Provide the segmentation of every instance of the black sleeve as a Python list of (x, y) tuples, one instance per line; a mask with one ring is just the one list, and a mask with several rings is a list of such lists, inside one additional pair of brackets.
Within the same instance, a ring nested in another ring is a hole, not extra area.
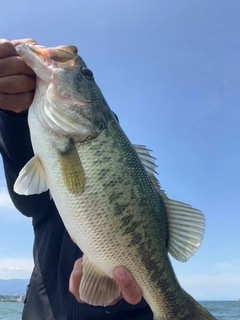
[(23, 214), (33, 218), (33, 225), (35, 225), (42, 221), (47, 215), (50, 210), (51, 203), (49, 193), (48, 191), (39, 195), (23, 196), (16, 194), (13, 190), (13, 186), (17, 177), (18, 177), (19, 172), (26, 163), (26, 162), (32, 158), (33, 153), (27, 120), (27, 115), (18, 115), (11, 112), (0, 110), (0, 152), (2, 156), (5, 174), (8, 188), (10, 196), (16, 208)]

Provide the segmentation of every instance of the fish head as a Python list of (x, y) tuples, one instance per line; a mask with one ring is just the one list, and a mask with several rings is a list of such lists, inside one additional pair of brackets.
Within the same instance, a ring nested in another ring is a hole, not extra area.
[(72, 45), (66, 45), (50, 48), (25, 43), (17, 46), (16, 48), (19, 54), (23, 59), (33, 70), (37, 76), (37, 86), (34, 100), (31, 108), (38, 109), (37, 116), (45, 127), (58, 133), (71, 136), (76, 136), (82, 141), (94, 137), (105, 127), (108, 120), (112, 113), (109, 108), (99, 88), (95, 82), (92, 71), (88, 69), (83, 59), (79, 56), (77, 47)]
[[(52, 82), (58, 93), (64, 97), (77, 97), (79, 101), (83, 101), (90, 102), (91, 100), (89, 95), (87, 95), (87, 91), (90, 91), (86, 84), (94, 81), (93, 73), (89, 70), (81, 57), (77, 55), (78, 50), (76, 46), (70, 45), (64, 45), (53, 48), (52, 47), (48, 48), (41, 46), (26, 43), (18, 45), (16, 49), (21, 57), (23, 58), (27, 65), (29, 65), (40, 79), (46, 82)], [(84, 86), (84, 94), (81, 94), (83, 90), (78, 90)], [(94, 99), (94, 94), (91, 94), (91, 98)]]

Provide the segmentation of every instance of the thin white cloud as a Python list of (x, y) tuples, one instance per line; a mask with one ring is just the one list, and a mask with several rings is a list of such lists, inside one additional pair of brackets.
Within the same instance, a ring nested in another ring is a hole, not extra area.
[(0, 279), (5, 279), (3, 280), (15, 278), (23, 279), (30, 278), (31, 272), (32, 274), (33, 264), (33, 260), (24, 258), (23, 259), (19, 258), (14, 259), (7, 258), (5, 259), (0, 259)]
[(189, 276), (179, 277), (179, 280), (183, 288), (189, 293), (196, 299), (208, 300), (227, 299), (236, 299), (239, 297), (240, 279), (240, 273), (224, 273), (216, 275), (195, 275)]
[(240, 273), (240, 265), (233, 264), (228, 262), (218, 262), (220, 263), (216, 263), (216, 268), (223, 271), (234, 271), (239, 270)]

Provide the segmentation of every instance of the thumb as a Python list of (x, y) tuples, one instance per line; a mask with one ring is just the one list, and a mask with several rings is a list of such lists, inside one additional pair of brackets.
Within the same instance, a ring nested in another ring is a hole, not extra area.
[(82, 276), (82, 258), (79, 258), (79, 259), (75, 261), (74, 267), (72, 272), (70, 276), (69, 283), (69, 291), (74, 295), (78, 302), (84, 303), (83, 302), (80, 298), (79, 293), (79, 289), (80, 283)]
[(121, 267), (118, 267), (114, 269), (113, 273), (113, 277), (116, 282), (121, 289), (121, 292), (124, 299), (129, 303), (134, 305), (139, 303), (141, 301), (142, 297), (142, 292), (140, 288), (136, 282), (132, 274), (125, 268)]
[(14, 46), (15, 47), (20, 44), (25, 43), (33, 44), (34, 45), (38, 45), (38, 42), (35, 40), (31, 38), (27, 38), (25, 39), (21, 39), (11, 40), (11, 42)]

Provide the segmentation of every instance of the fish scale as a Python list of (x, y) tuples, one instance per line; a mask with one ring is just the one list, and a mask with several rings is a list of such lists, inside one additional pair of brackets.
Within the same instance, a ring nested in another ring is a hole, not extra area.
[(107, 306), (120, 295), (120, 291), (112, 277), (114, 268), (121, 265), (129, 269), (135, 278), (153, 312), (154, 320), (210, 320), (215, 318), (182, 289), (176, 277), (168, 256), (169, 251), (178, 261), (186, 261), (193, 255), (200, 245), (203, 237), (205, 221), (202, 213), (188, 205), (168, 198), (156, 179), (154, 160), (144, 146), (131, 144), (106, 102), (95, 82), (91, 71), (86, 71), (86, 65), (76, 52), (76, 47), (67, 46), (43, 49), (24, 44), (19, 46), (17, 50), (24, 60), (37, 73), (37, 85), (34, 100), (30, 108), (28, 117), (32, 143), (35, 155), (22, 170), (14, 186), (14, 190), (20, 194), (29, 194), (40, 193), (49, 189), (59, 211), (61, 217), (71, 237), (83, 252), (83, 274), (79, 290), (80, 298), (90, 304)]

